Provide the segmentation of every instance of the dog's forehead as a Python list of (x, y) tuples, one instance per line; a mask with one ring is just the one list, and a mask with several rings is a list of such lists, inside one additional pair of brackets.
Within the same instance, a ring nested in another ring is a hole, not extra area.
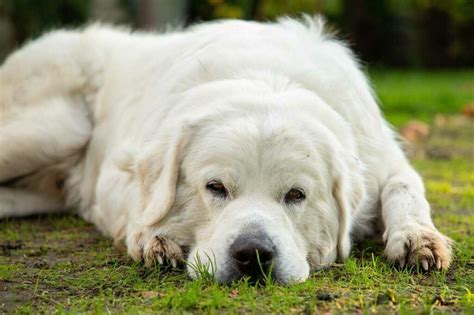
[(269, 181), (281, 182), (292, 181), (301, 176), (322, 177), (321, 172), (326, 167), (325, 160), (314, 144), (309, 133), (305, 132), (304, 128), (298, 128), (293, 124), (275, 120), (249, 117), (235, 119), (226, 123), (220, 123), (205, 129), (193, 142), (190, 157), (191, 168), (198, 169), (212, 174), (206, 176), (211, 177), (214, 172), (218, 175), (226, 173), (235, 178), (263, 178)]
[(198, 139), (199, 145), (202, 149), (207, 148), (205, 155), (214, 154), (221, 155), (223, 159), (228, 153), (232, 159), (242, 158), (254, 160), (257, 157), (269, 157), (266, 155), (271, 155), (273, 160), (280, 158), (295, 158), (298, 156), (307, 156), (311, 154), (314, 149), (308, 139), (308, 134), (289, 123), (279, 122), (272, 121), (272, 118), (267, 119), (260, 119), (252, 117), (248, 117), (228, 121), (223, 123), (212, 125), (199, 135), (200, 139)]

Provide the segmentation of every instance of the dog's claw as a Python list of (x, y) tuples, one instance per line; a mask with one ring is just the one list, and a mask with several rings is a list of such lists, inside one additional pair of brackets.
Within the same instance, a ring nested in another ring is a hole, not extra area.
[(163, 262), (163, 257), (161, 255), (157, 255), (157, 262), (161, 265), (163, 265), (164, 261)]
[(427, 271), (428, 271), (429, 267), (428, 263), (426, 259), (422, 259), (421, 261), (421, 265), (424, 270)]
[(177, 267), (177, 263), (176, 259), (171, 259), (171, 261), (170, 261), (173, 268), (176, 268)]

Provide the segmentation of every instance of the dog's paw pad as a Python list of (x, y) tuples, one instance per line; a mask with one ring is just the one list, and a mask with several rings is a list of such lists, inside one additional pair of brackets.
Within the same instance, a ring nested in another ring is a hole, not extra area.
[(169, 264), (173, 267), (177, 267), (179, 262), (183, 261), (183, 253), (181, 247), (177, 243), (166, 237), (160, 235), (156, 235), (149, 240), (145, 245), (143, 251), (143, 259), (146, 266), (151, 266), (157, 263), (161, 265), (165, 264)]
[(420, 225), (411, 225), (411, 226), (388, 232), (386, 238), (385, 255), (390, 261), (397, 262), (402, 267), (419, 265), (423, 270), (427, 271), (431, 269), (448, 269), (451, 259), (451, 240), (446, 237), (433, 228)]

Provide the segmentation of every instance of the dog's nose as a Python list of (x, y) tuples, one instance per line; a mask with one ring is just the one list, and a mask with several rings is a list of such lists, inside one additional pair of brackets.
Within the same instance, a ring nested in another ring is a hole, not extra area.
[(237, 265), (238, 269), (245, 275), (250, 276), (253, 278), (260, 278), (269, 271), (271, 265), (275, 254), (275, 247), (272, 241), (266, 235), (241, 235), (235, 240), (230, 249), (231, 255)]

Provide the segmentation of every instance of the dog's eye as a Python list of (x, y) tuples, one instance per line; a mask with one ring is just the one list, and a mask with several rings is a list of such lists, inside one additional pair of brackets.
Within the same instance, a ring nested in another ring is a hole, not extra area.
[(296, 203), (300, 202), (304, 200), (306, 196), (303, 190), (298, 188), (294, 188), (290, 190), (289, 190), (285, 196), (284, 201), (285, 199), (285, 203)]
[(228, 193), (226, 188), (221, 182), (217, 181), (211, 181), (206, 184), (206, 189), (216, 196), (223, 197), (223, 198), (227, 197)]

